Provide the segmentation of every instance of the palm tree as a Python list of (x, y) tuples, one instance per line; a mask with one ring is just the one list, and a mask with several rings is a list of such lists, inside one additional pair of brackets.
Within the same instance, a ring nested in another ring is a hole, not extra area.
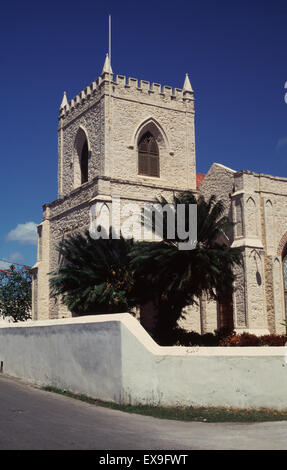
[[(193, 305), (204, 292), (210, 297), (216, 299), (218, 295), (223, 295), (232, 291), (235, 278), (234, 267), (241, 263), (241, 250), (224, 245), (221, 240), (226, 238), (233, 224), (224, 215), (224, 206), (222, 201), (216, 201), (216, 196), (211, 196), (206, 202), (202, 195), (197, 200), (192, 192), (186, 192), (174, 197), (173, 202), (176, 222), (178, 215), (178, 204), (185, 204), (186, 226), (189, 227), (189, 204), (197, 204), (197, 241), (195, 249), (185, 251), (177, 249), (181, 241), (176, 234), (173, 239), (167, 238), (166, 221), (166, 216), (164, 220), (163, 240), (156, 242), (136, 242), (130, 254), (132, 268), (134, 272), (138, 297), (146, 302), (153, 300), (158, 312), (156, 327), (153, 332), (154, 337), (161, 345), (170, 344), (170, 336), (182, 314), (182, 309), (188, 305)], [(167, 204), (167, 199), (161, 198), (156, 201), (161, 207)], [(156, 232), (155, 221), (152, 227)]]
[(128, 311), (137, 303), (133, 297), (134, 285), (133, 275), (130, 269), (128, 255), (133, 245), (133, 240), (102, 238), (96, 240), (91, 237), (88, 230), (72, 235), (63, 240), (58, 248), (62, 261), (58, 269), (51, 273), (52, 276), (50, 280), (51, 292), (54, 297), (60, 296), (64, 304), (75, 314), (83, 314), (116, 313)]
[[(177, 235), (172, 239), (167, 236), (167, 220), (164, 216), (163, 240), (158, 242), (134, 242), (133, 240), (102, 238), (95, 240), (91, 238), (88, 231), (82, 234), (76, 234), (65, 239), (58, 248), (62, 261), (58, 269), (53, 272), (50, 281), (52, 295), (60, 296), (71, 312), (78, 314), (87, 314), (110, 313), (129, 311), (135, 306), (144, 304), (151, 301), (155, 304), (158, 313), (156, 327), (152, 333), (155, 339), (161, 344), (170, 344), (170, 337), (185, 306), (192, 305), (204, 293), (215, 299), (220, 295), (228, 294), (233, 288), (234, 278), (234, 266), (241, 263), (241, 250), (224, 245), (219, 241), (226, 237), (233, 224), (223, 215), (224, 205), (213, 196), (207, 202), (202, 195), (197, 199), (190, 191), (174, 197), (173, 203), (177, 222), (177, 206), (182, 203), (185, 207), (186, 224), (189, 228), (189, 204), (197, 204), (197, 243), (195, 249), (182, 252), (178, 247), (181, 240)], [(168, 203), (162, 198), (156, 202), (162, 206)], [(155, 223), (152, 228), (156, 230)]]

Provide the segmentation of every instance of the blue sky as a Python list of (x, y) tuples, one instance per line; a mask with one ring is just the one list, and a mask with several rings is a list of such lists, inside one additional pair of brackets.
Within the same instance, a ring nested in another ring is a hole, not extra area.
[(181, 88), (188, 71), (195, 94), (197, 171), (205, 173), (215, 160), (236, 170), (245, 169), (287, 177), (287, 105), (284, 100), (284, 86), (287, 79), (287, 2), (279, 0), (271, 1), (224, 1), (219, 0), (138, 2), (98, 1), (94, 0), (35, 2), (5, 1), (1, 6), (0, 29), (0, 79), (1, 121), (0, 134), (1, 176), (0, 193), (2, 222), (0, 226), (0, 258), (31, 265), (36, 261), (35, 225), (41, 222), (42, 204), (57, 199), (57, 116), (64, 89), (70, 99), (100, 75), (108, 47), (108, 14), (112, 14), (112, 66), (115, 73)]

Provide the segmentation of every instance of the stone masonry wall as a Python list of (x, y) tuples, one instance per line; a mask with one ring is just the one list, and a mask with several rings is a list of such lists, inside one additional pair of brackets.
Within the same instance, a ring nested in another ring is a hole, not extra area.
[[(120, 196), (123, 202), (137, 202), (141, 205), (163, 194), (169, 201), (175, 192), (185, 189), (196, 189), (194, 119), (194, 107), (193, 92), (161, 85), (118, 75), (114, 78), (111, 73), (103, 73), (99, 78), (61, 108), (59, 119), (59, 158), (58, 173), (59, 199), (44, 206), (43, 221), (39, 230), (39, 242), (38, 259), (34, 271), (34, 286), (33, 290), (34, 318), (45, 318), (71, 315), (64, 307), (50, 298), (48, 273), (58, 266), (58, 257), (56, 248), (61, 239), (68, 234), (88, 228), (90, 221), (90, 207), (99, 199), (110, 201), (112, 196)], [(213, 164), (200, 186), (200, 191), (206, 198), (215, 193), (225, 204), (225, 214), (236, 223), (235, 229), (230, 231), (223, 243), (242, 248), (244, 267), (238, 270), (237, 284), (234, 296), (234, 314), (235, 326), (242, 330), (281, 332), (285, 329), (281, 324), (285, 314), (282, 271), (282, 254), (287, 242), (287, 179), (245, 171), (238, 172), (219, 164)], [(142, 134), (151, 130), (157, 142), (160, 156), (160, 178), (138, 175), (138, 163), (137, 146)], [(79, 187), (79, 150), (76, 144), (80, 134), (87, 136), (89, 155), (89, 181)], [(217, 326), (217, 309), (214, 301), (205, 306), (206, 314), (205, 329), (212, 330)], [(198, 308), (194, 308), (194, 315), (190, 315), (192, 307), (188, 316), (188, 328), (198, 330), (201, 326)]]
[[(154, 201), (155, 197), (164, 195), (169, 201), (175, 192), (184, 189), (195, 189), (195, 160), (193, 92), (146, 82), (133, 79), (126, 80), (123, 76), (116, 76), (115, 82), (111, 73), (103, 73), (99, 78), (69, 102), (61, 106), (59, 120), (59, 140), (58, 146), (59, 156), (58, 175), (59, 199), (43, 207), (44, 242), (42, 246), (42, 258), (39, 257), (34, 273), (40, 295), (35, 292), (34, 318), (37, 310), (39, 318), (54, 318), (71, 314), (50, 296), (48, 273), (56, 269), (59, 261), (57, 247), (61, 240), (68, 234), (88, 228), (90, 221), (90, 208), (98, 197), (109, 200), (114, 196), (119, 196), (127, 202), (135, 202)], [(148, 130), (152, 132), (157, 141), (160, 154), (160, 178), (153, 178), (138, 175), (137, 160), (138, 162), (137, 147), (141, 135)], [(87, 137), (89, 156), (89, 181), (80, 186), (79, 139), (81, 143)]]
[[(193, 99), (184, 101), (182, 97), (172, 97), (172, 90), (162, 86), (162, 90), (151, 88), (147, 81), (139, 88), (136, 81), (129, 82), (127, 87), (123, 76), (123, 81), (118, 81), (116, 86), (114, 86), (111, 101), (111, 130), (109, 154), (104, 157), (110, 161), (109, 171), (113, 177), (140, 182), (145, 181), (152, 181), (182, 189), (195, 189), (195, 156), (194, 133), (194, 118)], [(152, 132), (158, 142), (160, 157), (160, 178), (152, 178), (138, 175), (137, 160), (138, 162), (137, 148), (138, 140), (148, 129)], [(106, 102), (109, 110), (109, 95)]]

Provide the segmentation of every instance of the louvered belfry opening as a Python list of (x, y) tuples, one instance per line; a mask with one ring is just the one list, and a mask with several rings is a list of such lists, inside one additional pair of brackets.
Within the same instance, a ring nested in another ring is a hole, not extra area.
[(146, 132), (142, 137), (138, 145), (138, 173), (141, 175), (156, 177), (159, 177), (159, 152), (157, 143), (154, 137), (150, 132)]
[(88, 156), (89, 152), (88, 151), (88, 147), (87, 140), (86, 140), (83, 146), (81, 154), (80, 167), (81, 165), (81, 184), (82, 184), (88, 181)]

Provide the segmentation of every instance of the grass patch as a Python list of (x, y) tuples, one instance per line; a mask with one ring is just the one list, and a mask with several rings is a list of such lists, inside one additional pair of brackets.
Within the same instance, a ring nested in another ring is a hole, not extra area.
[(282, 411), (262, 408), (256, 409), (244, 409), (205, 407), (165, 407), (145, 405), (126, 405), (94, 399), (85, 395), (73, 393), (67, 390), (62, 390), (52, 386), (44, 386), (43, 390), (59, 394), (95, 405), (118, 410), (130, 413), (152, 416), (157, 418), (174, 420), (216, 423), (221, 422), (255, 422), (278, 421), (283, 421), (287, 420), (287, 411)]

